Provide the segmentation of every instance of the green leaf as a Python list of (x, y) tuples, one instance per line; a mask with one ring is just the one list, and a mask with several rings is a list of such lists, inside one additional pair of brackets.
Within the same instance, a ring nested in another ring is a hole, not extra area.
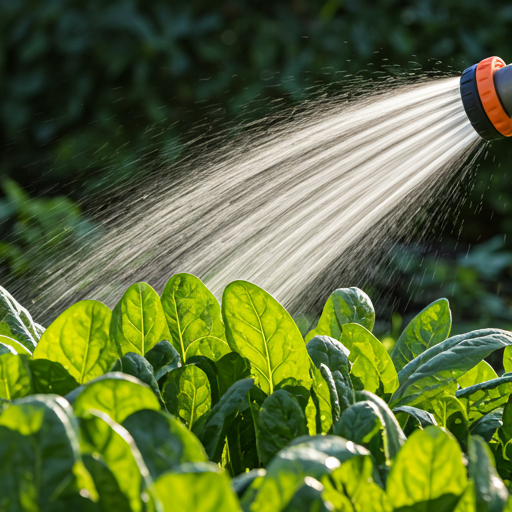
[(512, 334), (506, 331), (495, 329), (485, 329), (451, 337), (427, 350), (404, 367), (398, 374), (399, 385), (390, 402), (393, 407), (404, 405), (416, 405), (443, 395), (455, 394), (458, 379), (494, 351), (512, 344)]
[(386, 483), (388, 497), (395, 509), (408, 506), (416, 506), (410, 510), (432, 510), (436, 499), (441, 499), (447, 504), (453, 501), (453, 507), (465, 489), (467, 484), (466, 470), (464, 465), (460, 448), (456, 440), (440, 428), (431, 426), (423, 430), (416, 430), (409, 438), (396, 457)]
[(131, 434), (153, 479), (157, 478), (165, 472), (173, 469), (185, 462), (203, 462), (207, 460), (206, 454), (203, 447), (199, 441), (182, 423), (166, 413), (160, 411), (142, 410), (134, 413), (126, 418), (122, 425)]
[(313, 383), (311, 389), (311, 396), (315, 409), (316, 426), (315, 431), (317, 434), (330, 432), (332, 426), (333, 418), (331, 403), (331, 391), (328, 384), (318, 369), (312, 363), (311, 368), (311, 374), (313, 379)]
[(287, 391), (281, 389), (276, 391), (265, 399), (259, 413), (256, 434), (256, 438), (259, 457), (263, 465), (267, 465), (276, 453), (281, 449), (288, 445), (291, 440), (297, 437), (307, 434), (306, 418), (297, 400)]
[(95, 458), (89, 454), (84, 454), (83, 459), (85, 467), (92, 478), (99, 496), (98, 503), (101, 511), (115, 510), (117, 512), (132, 512), (128, 497), (122, 491), (114, 475), (105, 462), (99, 458)]
[(351, 381), (349, 375), (350, 370), (349, 355), (350, 351), (338, 341), (333, 338), (326, 336), (314, 336), (308, 343), (306, 347), (311, 359), (319, 370), (321, 364), (325, 364), (331, 372), (335, 385), (340, 411), (341, 413), (354, 402), (354, 393)]
[[(69, 404), (63, 399), (38, 395), (17, 400), (5, 409), (0, 416), (0, 503), (5, 510), (35, 510), (43, 512), (51, 512), (67, 487), (74, 484), (74, 467), (80, 460), (79, 446), (75, 429), (71, 422), (71, 414)], [(13, 508), (5, 508), (10, 503)]]
[(74, 304), (61, 314), (48, 328), (44, 333), (34, 352), (33, 359), (46, 359), (60, 363), (81, 385), (107, 372), (118, 356), (113, 343), (109, 338), (109, 326), (112, 312), (102, 303), (91, 300), (86, 300)]
[(434, 414), (435, 419), (439, 425), (444, 427), (452, 433), (459, 442), (464, 451), (466, 449), (469, 436), (469, 421), (467, 413), (463, 403), (454, 396), (441, 396), (429, 403), (429, 408)]
[(33, 351), (42, 335), (44, 328), (33, 321), (28, 311), (19, 304), (4, 288), (0, 286), (0, 335), (9, 337), (19, 342), (31, 352)]
[(369, 401), (362, 401), (354, 404), (344, 411), (338, 423), (334, 424), (334, 434), (338, 435), (346, 439), (362, 445), (369, 443), (372, 438), (379, 432), (381, 428), (384, 429), (384, 420), (377, 406), (373, 403)]
[(294, 495), (283, 511), (284, 512), (329, 512), (333, 509), (330, 503), (325, 503), (323, 498), (324, 494), (324, 486), (318, 481), (311, 477), (305, 479), (304, 484)]
[(306, 477), (311, 477), (320, 481), (324, 475), (328, 475), (344, 462), (360, 455), (369, 456), (368, 450), (351, 442), (336, 436), (314, 436), (297, 438), (286, 448), (280, 451), (268, 465), (266, 475), (258, 484), (257, 489), (254, 482), (241, 499), (244, 510), (263, 512), (282, 512), (295, 494), (302, 486)]
[(372, 333), (359, 324), (348, 323), (343, 326), (342, 344), (351, 352), (349, 358), (352, 363), (351, 375), (361, 382), (365, 390), (374, 393), (380, 388), (385, 393), (393, 393), (398, 386), (398, 377), (391, 358), (382, 344)]
[(512, 372), (512, 347), (506, 347), (504, 351), (503, 358), (503, 366), (506, 373)]
[(504, 424), (503, 417), (503, 409), (499, 408), (473, 422), (469, 429), (469, 434), (482, 437), (486, 442), (490, 442), (496, 431)]
[(192, 463), (182, 465), (180, 472), (162, 474), (155, 483), (153, 488), (163, 506), (164, 512), (187, 511), (216, 512), (239, 512), (241, 509), (237, 498), (230, 486), (229, 479), (225, 473), (221, 471), (217, 465), (212, 463)]
[(419, 425), (423, 429), (429, 426), (437, 426), (437, 422), (432, 414), (426, 411), (414, 407), (406, 406), (394, 408), (392, 412), (396, 415), (403, 413), (415, 419)]
[(379, 512), (391, 512), (393, 508), (388, 499), (385, 492), (373, 481), (373, 466), (371, 458), (367, 456), (357, 456), (343, 463), (327, 477), (323, 477), (322, 482), (325, 487), (323, 494), (324, 498), (334, 505), (335, 510), (346, 510), (344, 507), (347, 497), (351, 505), (348, 510)]
[(217, 367), (219, 387), (219, 393), (221, 397), (235, 382), (250, 377), (250, 366), (247, 360), (234, 351), (224, 356), (215, 363)]
[(114, 477), (121, 492), (129, 502), (132, 512), (141, 512), (145, 509), (143, 491), (144, 487), (150, 488), (152, 483), (148, 470), (140, 453), (133, 439), (125, 429), (114, 421), (107, 415), (99, 411), (89, 411), (80, 419), (81, 441), (82, 453), (94, 455), (96, 458), (100, 456)]
[(332, 413), (332, 422), (334, 423), (338, 421), (341, 413), (339, 400), (335, 383), (332, 374), (330, 370), (323, 362), (320, 366), (320, 373), (322, 377), (327, 385), (329, 391), (330, 401)]
[(187, 365), (174, 370), (169, 374), (164, 384), (162, 391), (162, 396), (168, 411), (178, 417), (180, 417), (190, 430), (194, 429), (197, 421), (200, 429), (205, 419), (211, 408), (211, 395), (210, 384), (206, 374), (201, 369), (194, 365)]
[(211, 461), (219, 462), (221, 458), (225, 438), (230, 427), (235, 417), (239, 411), (243, 400), (254, 384), (254, 379), (245, 379), (235, 382), (222, 397), (212, 410), (202, 431), (199, 436)]
[(156, 396), (150, 388), (134, 377), (118, 372), (113, 372), (96, 379), (86, 385), (76, 398), (73, 405), (76, 416), (80, 417), (86, 415), (91, 409), (105, 413), (117, 423), (122, 423), (126, 417), (139, 410), (146, 409), (159, 410), (160, 406)]
[(431, 347), (443, 341), (449, 336), (452, 320), (448, 300), (443, 298), (434, 302), (421, 311), (409, 324), (399, 337), (395, 345), (391, 354), (392, 361), (398, 373), (406, 364)]
[(477, 365), (462, 376), (457, 380), (458, 383), (461, 388), (465, 388), (497, 378), (498, 376), (492, 367), (485, 360), (481, 360)]
[(267, 395), (271, 394), (283, 380), (293, 378), (296, 385), (301, 385), (309, 389), (311, 381), (309, 374), (310, 361), (300, 332), (290, 315), (272, 296), (252, 283), (236, 280), (225, 288), (222, 301), (222, 310), (228, 342), (231, 349), (249, 360), (252, 374), (255, 378), (257, 384)]
[(160, 403), (163, 404), (160, 394), (158, 384), (153, 373), (153, 368), (145, 358), (139, 354), (129, 352), (115, 362), (111, 370), (113, 372), (122, 372), (128, 375), (135, 377), (146, 384), (152, 389)]
[(453, 512), (477, 512), (476, 503), (475, 487), (474, 482), (470, 480), (463, 494), (459, 500)]
[(476, 499), (478, 512), (503, 512), (508, 498), (508, 493), (505, 485), (499, 477), (495, 468), (493, 456), (486, 442), (482, 439), (478, 437), (470, 437), (468, 454), (469, 462), (469, 474), (475, 484)]
[(385, 402), (379, 397), (367, 391), (361, 391), (356, 393), (356, 401), (369, 401), (377, 406), (381, 415), (384, 420), (384, 424), (386, 431), (386, 437), (388, 445), (389, 458), (394, 459), (399, 452), (402, 446), (406, 442), (406, 438), (396, 418)]
[(170, 338), (166, 320), (160, 299), (158, 295), (151, 286), (142, 282), (134, 284), (128, 288), (121, 299), (114, 308), (110, 325), (110, 338), (114, 340), (120, 357), (128, 352), (133, 352), (143, 356), (160, 341)]
[(28, 365), (28, 356), (24, 355), (18, 355), (8, 352), (0, 355), (0, 398), (4, 398), (8, 400), (25, 397), (32, 392), (32, 381), (30, 371)]
[(212, 407), (218, 402), (220, 398), (219, 385), (219, 377), (217, 367), (215, 363), (207, 357), (198, 355), (189, 357), (186, 365), (194, 365), (201, 369), (206, 374), (210, 384), (211, 398)]
[(190, 274), (182, 273), (174, 276), (168, 281), (162, 294), (161, 301), (169, 329), (172, 336), (172, 343), (180, 355), (184, 364), (189, 357), (195, 355), (202, 355), (214, 361), (218, 360), (230, 351), (226, 338), (218, 302), (205, 285), (196, 277)]
[(509, 397), (512, 393), (512, 372), (486, 382), (482, 382), (466, 388), (460, 389), (456, 392), (456, 396), (466, 407), (470, 422), (483, 416), (497, 408), (504, 406), (507, 402)]
[(305, 339), (306, 342), (310, 341), (314, 336), (321, 335), (326, 335), (338, 340), (341, 339), (342, 326), (347, 323), (356, 323), (361, 325), (370, 331), (372, 330), (375, 322), (375, 314), (372, 302), (368, 296), (360, 289), (354, 287), (350, 288), (344, 288), (335, 290), (327, 300), (320, 318), (317, 327), (308, 333)]
[(79, 386), (78, 383), (60, 363), (44, 359), (28, 360), (28, 364), (32, 378), (34, 393), (49, 394), (66, 395)]
[[(157, 382), (163, 374), (168, 373), (181, 365), (181, 358), (176, 350), (168, 340), (162, 340), (151, 349), (144, 356), (153, 368), (153, 369)], [(167, 368), (167, 371), (160, 373), (163, 368)]]
[(508, 442), (512, 437), (512, 395), (510, 395), (506, 405), (504, 407), (502, 417), (502, 425), (499, 431), (499, 436), (501, 440), (504, 444)]
[(0, 345), (9, 346), (14, 349), (14, 351), (18, 354), (25, 354), (29, 356), (32, 356), (32, 352), (28, 349), (21, 343), (14, 339), (6, 336), (0, 335)]

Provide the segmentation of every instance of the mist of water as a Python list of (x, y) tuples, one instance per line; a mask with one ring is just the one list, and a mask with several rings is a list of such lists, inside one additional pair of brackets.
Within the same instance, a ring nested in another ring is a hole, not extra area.
[(81, 298), (97, 298), (112, 307), (129, 284), (140, 280), (148, 282), (159, 291), (174, 272), (189, 272), (201, 277), (219, 299), (226, 284), (236, 279), (246, 279), (258, 284), (295, 311), (304, 311), (337, 287), (356, 284), (359, 275), (375, 258), (379, 247), (392, 244), (413, 229), (417, 212), (435, 197), (441, 213), (460, 199), (457, 187), (446, 190), (445, 183), (457, 172), (461, 177), (482, 141), (468, 122), (459, 95), (458, 78), (444, 78), (364, 95), (356, 101), (320, 108), (260, 135), (256, 141), (247, 140), (205, 155), (174, 178), (157, 178), (132, 196), (121, 215), (114, 213), (103, 221), (104, 235), (85, 256), (72, 255), (48, 276), (41, 287), (41, 303), (46, 307), (59, 304), (59, 309)]

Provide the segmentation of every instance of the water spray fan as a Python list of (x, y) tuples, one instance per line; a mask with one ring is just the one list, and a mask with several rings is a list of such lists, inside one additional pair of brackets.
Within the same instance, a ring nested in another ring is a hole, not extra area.
[(489, 141), (500, 139), (512, 136), (512, 64), (506, 65), (502, 59), (494, 56), (485, 59), (465, 70), (460, 78), (460, 92), (465, 111), (473, 127), (482, 138)]

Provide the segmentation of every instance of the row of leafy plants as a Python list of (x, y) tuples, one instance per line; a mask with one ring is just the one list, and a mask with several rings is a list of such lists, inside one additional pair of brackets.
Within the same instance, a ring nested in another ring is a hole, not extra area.
[[(199, 279), (186, 273), (172, 276), (160, 297), (147, 283), (132, 284), (112, 311), (99, 301), (84, 300), (68, 308), (46, 329), (34, 322), (29, 314), (4, 288), (0, 289), (0, 511), (114, 511), (118, 512), (169, 511), (328, 511), (499, 512), (512, 510), (509, 492), (512, 470), (512, 333), (496, 329), (486, 329), (450, 337), (451, 315), (447, 300), (441, 298), (423, 310), (404, 330), (390, 354), (372, 333), (376, 313), (368, 296), (356, 287), (333, 291), (315, 328), (303, 339), (291, 316), (272, 296), (250, 282), (236, 281), (225, 287), (221, 305)], [(505, 374), (498, 376), (484, 359), (503, 347)]]

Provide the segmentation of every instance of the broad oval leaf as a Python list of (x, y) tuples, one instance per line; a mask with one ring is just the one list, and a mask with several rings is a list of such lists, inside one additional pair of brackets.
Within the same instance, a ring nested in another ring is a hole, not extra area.
[(477, 506), (477, 510), (492, 512), (503, 512), (508, 499), (508, 492), (506, 486), (499, 477), (495, 467), (493, 455), (489, 447), (485, 441), (478, 437), (472, 436), (469, 442), (468, 459), (469, 457), (469, 474), (475, 484), (475, 490)]
[[(311, 417), (314, 411), (315, 425), (314, 433), (318, 434), (330, 432), (332, 426), (333, 418), (331, 400), (331, 390), (329, 385), (325, 380), (320, 371), (313, 363), (311, 366), (311, 373), (313, 382), (311, 389), (311, 399), (313, 407), (308, 403), (306, 414), (308, 421), (308, 425), (312, 422)], [(313, 426), (310, 424), (310, 431), (313, 431)]]
[(244, 510), (256, 510), (260, 512), (281, 512), (288, 504), (297, 491), (302, 487), (305, 477), (311, 477), (321, 481), (323, 476), (329, 474), (344, 462), (358, 456), (370, 456), (369, 450), (336, 436), (304, 436), (294, 440), (288, 447), (280, 451), (272, 460), (268, 466), (266, 474), (262, 481), (256, 481), (258, 488), (254, 488), (254, 482), (245, 493), (241, 501)]
[(506, 373), (512, 372), (512, 346), (511, 348), (510, 346), (505, 348), (503, 356), (503, 366)]
[(276, 453), (281, 449), (288, 445), (291, 440), (297, 437), (305, 435), (308, 433), (306, 422), (306, 418), (303, 411), (295, 397), (285, 390), (279, 389), (265, 399), (259, 413), (258, 417), (256, 433), (256, 439), (259, 457), (263, 465), (267, 465)]
[(382, 344), (372, 333), (359, 324), (350, 323), (343, 326), (342, 343), (350, 352), (349, 358), (352, 363), (351, 375), (361, 382), (365, 390), (374, 393), (380, 388), (383, 393), (392, 393), (398, 388), (398, 377), (391, 358)]
[(149, 472), (139, 451), (133, 439), (126, 429), (117, 423), (105, 413), (96, 410), (85, 413), (80, 420), (81, 442), (82, 453), (91, 454), (96, 457), (100, 456), (115, 478), (118, 486), (130, 505), (132, 512), (141, 512), (146, 509), (144, 502), (143, 489), (152, 487), (152, 482)]
[(260, 388), (267, 394), (271, 394), (283, 380), (293, 378), (296, 384), (309, 388), (311, 381), (309, 373), (310, 361), (305, 345), (299, 330), (288, 312), (269, 294), (254, 284), (244, 281), (235, 281), (228, 285), (224, 291), (222, 302), (222, 309), (228, 342), (231, 349), (249, 360), (252, 374)]
[(88, 383), (78, 395), (75, 400), (73, 406), (76, 417), (85, 416), (92, 409), (106, 414), (117, 423), (122, 423), (126, 417), (139, 410), (145, 409), (160, 410), (160, 405), (156, 396), (148, 386), (134, 377), (118, 372), (108, 373), (92, 382)]
[(227, 343), (219, 305), (216, 299), (204, 284), (196, 277), (190, 274), (182, 273), (173, 276), (167, 283), (161, 297), (161, 301), (174, 346), (185, 364), (189, 356), (202, 355), (216, 361), (231, 351)]
[[(410, 418), (412, 418), (420, 428), (424, 429), (428, 426), (437, 426), (437, 422), (432, 414), (424, 410), (409, 406), (403, 406), (401, 407), (394, 408), (392, 412), (394, 413), (402, 427), (404, 430), (406, 423), (408, 428), (410, 424)], [(400, 415), (403, 415), (405, 417), (405, 421), (400, 421)]]
[(447, 505), (451, 500), (454, 506), (464, 491), (467, 484), (466, 469), (463, 462), (462, 453), (455, 438), (440, 428), (431, 426), (423, 430), (416, 430), (409, 438), (396, 457), (386, 482), (387, 494), (395, 509), (408, 506), (416, 506), (418, 510), (428, 510), (434, 500), (444, 497)]
[(221, 397), (235, 382), (250, 377), (250, 366), (247, 360), (234, 351), (224, 356), (215, 363), (217, 368), (218, 375), (219, 391)]
[(44, 358), (60, 363), (81, 385), (107, 372), (118, 357), (114, 344), (109, 337), (109, 327), (112, 314), (108, 307), (98, 301), (86, 300), (74, 304), (62, 313), (48, 328), (44, 333), (34, 352), (34, 359)]
[(305, 340), (307, 342), (317, 335), (326, 335), (339, 340), (341, 339), (342, 326), (347, 323), (356, 323), (361, 325), (370, 331), (372, 330), (375, 322), (375, 312), (371, 300), (363, 291), (355, 287), (350, 288), (344, 288), (335, 290), (328, 299), (324, 307), (323, 311), (316, 328), (308, 333)]
[[(0, 504), (11, 503), (13, 507), (6, 510), (39, 510), (43, 512), (51, 512), (55, 507), (55, 501), (67, 485), (73, 485), (75, 479), (73, 470), (80, 457), (77, 434), (71, 420), (69, 405), (64, 399), (38, 395), (17, 400), (6, 408), (0, 416)], [(14, 506), (20, 500), (19, 507)]]
[(443, 298), (434, 302), (421, 311), (408, 325), (398, 339), (392, 351), (391, 356), (397, 372), (400, 370), (413, 359), (431, 347), (443, 341), (449, 336), (452, 320), (448, 300)]
[(13, 400), (17, 398), (22, 398), (32, 393), (32, 383), (31, 374), (28, 365), (27, 355), (18, 355), (11, 353), (5, 353), (0, 355), (0, 398), (4, 398), (8, 400)]
[(32, 353), (45, 329), (33, 321), (28, 311), (19, 304), (4, 288), (0, 286), (0, 335), (15, 339), (27, 348)]
[(150, 410), (142, 410), (134, 413), (126, 418), (122, 425), (132, 436), (138, 448), (153, 479), (157, 478), (165, 472), (173, 469), (186, 462), (203, 462), (207, 460), (206, 454), (202, 445), (196, 437), (178, 420), (165, 412)]
[(362, 444), (369, 443), (372, 438), (378, 433), (381, 428), (384, 429), (384, 420), (377, 406), (373, 403), (369, 401), (362, 401), (354, 404), (344, 411), (340, 418), (339, 422), (334, 425), (334, 433), (357, 444)]
[(460, 377), (457, 381), (461, 388), (465, 388), (488, 381), (497, 378), (498, 376), (492, 367), (485, 360), (481, 360), (476, 366)]
[(165, 404), (169, 412), (182, 419), (189, 429), (201, 428), (211, 408), (211, 393), (210, 384), (207, 376), (204, 371), (194, 365), (186, 365), (170, 372), (164, 384), (162, 391), (162, 396)]
[(128, 352), (134, 352), (142, 356), (161, 341), (170, 337), (163, 309), (158, 295), (149, 284), (141, 282), (134, 284), (128, 288), (112, 312), (112, 317), (109, 330), (111, 339), (115, 341), (119, 356), (123, 355)]
[(254, 384), (254, 379), (244, 379), (234, 383), (222, 397), (212, 410), (199, 436), (210, 459), (215, 462), (220, 462), (223, 448), (224, 440), (233, 421), (240, 409), (243, 400)]
[(35, 359), (27, 361), (32, 377), (33, 388), (35, 393), (48, 394), (66, 395), (78, 387), (78, 383), (60, 363), (44, 359)]
[(156, 480), (153, 489), (163, 506), (163, 512), (188, 511), (215, 512), (241, 512), (240, 506), (237, 497), (231, 488), (228, 476), (214, 463), (190, 463), (182, 466), (179, 472), (169, 472), (162, 475)]
[(168, 365), (172, 366), (169, 371), (178, 367), (181, 366), (181, 359), (179, 354), (169, 341), (163, 340), (158, 343), (150, 350), (144, 356), (153, 368), (154, 373), (156, 378), (157, 373), (164, 367)]
[(460, 335), (454, 336), (428, 349), (404, 367), (398, 374), (399, 386), (390, 401), (393, 407), (401, 405), (415, 405), (442, 395), (455, 393), (458, 379), (470, 370), (491, 353), (512, 344), (512, 333), (498, 329), (484, 329)]
[(456, 397), (466, 405), (469, 420), (473, 421), (487, 414), (497, 408), (504, 406), (507, 402), (509, 397), (512, 393), (512, 372), (485, 382), (482, 382), (466, 388), (460, 389), (456, 392)]

